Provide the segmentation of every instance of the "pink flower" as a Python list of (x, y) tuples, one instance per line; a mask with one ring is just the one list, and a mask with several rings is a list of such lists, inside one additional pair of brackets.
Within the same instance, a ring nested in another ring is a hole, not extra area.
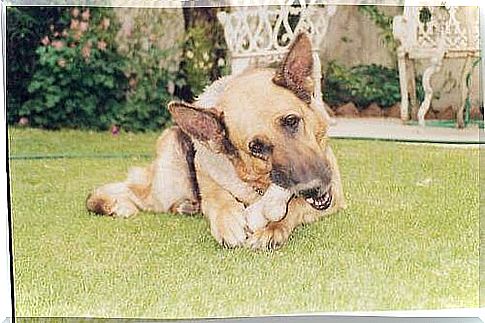
[(64, 68), (66, 65), (66, 61), (63, 59), (59, 59), (57, 62), (58, 65), (62, 68)]
[(82, 19), (87, 20), (89, 20), (90, 16), (90, 13), (89, 8), (87, 9), (83, 12), (82, 13), (81, 15)]
[(50, 41), (50, 40), (48, 36), (44, 36), (46, 37), (42, 38), (41, 43), (45, 46), (49, 45)]
[(56, 31), (57, 32), (54, 32), (53, 36), (55, 37), (59, 37), (60, 35), (60, 33)]
[(111, 134), (115, 136), (119, 135), (120, 131), (120, 127), (116, 125), (113, 125), (111, 128)]
[(109, 28), (110, 24), (110, 19), (108, 18), (103, 18), (101, 22), (101, 27), (106, 30), (107, 29)]
[(29, 119), (26, 117), (21, 117), (18, 122), (19, 125), (22, 126), (27, 126), (29, 123)]
[(64, 47), (64, 42), (57, 40), (52, 42), (52, 46), (56, 49), (62, 49), (60, 48)]
[(91, 48), (92, 47), (91, 46), (87, 46), (87, 45), (83, 47), (81, 51), (83, 57), (86, 59), (90, 57)]
[(107, 44), (105, 41), (101, 40), (99, 42), (98, 40), (97, 47), (98, 49), (102, 51), (106, 50)]
[(80, 11), (78, 8), (74, 8), (73, 10), (72, 8), (71, 15), (76, 18), (79, 15)]
[(87, 31), (89, 26), (88, 22), (84, 22), (84, 21), (80, 23), (79, 29), (83, 32)]
[(79, 20), (75, 19), (71, 19), (70, 29), (75, 30), (77, 30), (79, 27)]

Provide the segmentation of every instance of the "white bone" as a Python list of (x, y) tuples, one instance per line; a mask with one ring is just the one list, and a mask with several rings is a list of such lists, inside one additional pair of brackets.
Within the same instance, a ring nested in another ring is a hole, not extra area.
[(247, 224), (250, 230), (255, 231), (263, 228), (270, 222), (279, 221), (285, 217), (287, 210), (287, 205), (292, 195), (290, 191), (282, 188), (272, 183), (261, 198), (256, 202), (249, 206), (244, 210)]

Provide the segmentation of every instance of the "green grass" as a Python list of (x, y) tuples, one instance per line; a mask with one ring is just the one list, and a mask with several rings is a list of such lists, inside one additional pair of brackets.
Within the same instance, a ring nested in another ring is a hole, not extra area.
[[(107, 134), (75, 131), (50, 132), (12, 128), (10, 132), (10, 156), (71, 154), (88, 156), (68, 159), (14, 160), (10, 161), (13, 219), (16, 314), (20, 316), (76, 316), (168, 318), (243, 316), (321, 311), (355, 311), (478, 307), (479, 274), (479, 149), (369, 141), (333, 140), (333, 146), (340, 164), (348, 206), (346, 210), (311, 225), (298, 228), (284, 247), (276, 252), (254, 252), (243, 249), (228, 250), (220, 248), (211, 236), (207, 222), (201, 216), (187, 217), (164, 214), (143, 214), (127, 220), (98, 217), (88, 214), (83, 207), (86, 195), (94, 186), (123, 178), (129, 166), (147, 164), (151, 158), (138, 156), (153, 153), (156, 134), (121, 135), (118, 139)], [(126, 158), (92, 158), (94, 154), (122, 154), (134, 154)]]

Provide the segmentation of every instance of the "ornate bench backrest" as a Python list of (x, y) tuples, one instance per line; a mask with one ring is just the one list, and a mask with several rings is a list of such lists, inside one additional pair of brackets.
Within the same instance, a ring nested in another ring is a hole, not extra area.
[(317, 7), (313, 5), (307, 5), (304, 0), (294, 1), (285, 0), (283, 4), (279, 5), (246, 6), (242, 7), (233, 7), (231, 13), (221, 12), (217, 16), (224, 29), (226, 42), (231, 55), (233, 73), (237, 73), (249, 66), (264, 66), (281, 60), (295, 36), (301, 31), (307, 31), (312, 38), (314, 51), (318, 51), (320, 43), (327, 30), (329, 18), (336, 12), (336, 6)]
[(470, 24), (478, 17), (472, 17), (479, 12), (472, 7), (436, 6), (405, 6), (403, 16), (396, 17), (394, 23), (394, 31), (396, 38), (400, 41), (402, 46), (409, 52), (435, 49), (441, 46), (445, 52), (464, 52), (477, 51), (479, 48), (479, 31), (478, 24)]

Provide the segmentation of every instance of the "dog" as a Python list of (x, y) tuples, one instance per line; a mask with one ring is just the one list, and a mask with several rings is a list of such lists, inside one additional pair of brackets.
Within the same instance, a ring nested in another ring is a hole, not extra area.
[(131, 217), (139, 211), (166, 212), (189, 214), (201, 213), (208, 219), (212, 236), (224, 247), (247, 247), (255, 249), (277, 249), (287, 241), (294, 228), (301, 224), (309, 223), (346, 207), (338, 164), (329, 144), (327, 132), (329, 122), (325, 113), (314, 100), (312, 73), (313, 62), (310, 37), (305, 33), (300, 33), (289, 47), (289, 51), (276, 69), (253, 69), (234, 76), (227, 76), (215, 82), (193, 103), (171, 102), (168, 107), (175, 125), (163, 131), (156, 144), (156, 159), (147, 167), (130, 169), (126, 181), (104, 185), (95, 189), (87, 198), (87, 209), (98, 214), (117, 217)]

